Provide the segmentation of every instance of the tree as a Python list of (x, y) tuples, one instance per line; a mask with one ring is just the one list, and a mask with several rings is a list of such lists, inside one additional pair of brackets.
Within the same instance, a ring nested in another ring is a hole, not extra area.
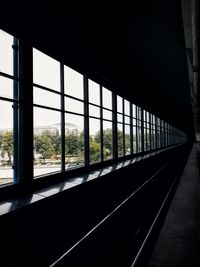
[(58, 155), (61, 155), (61, 137), (58, 133), (56, 135), (52, 135), (48, 136), (50, 137), (54, 152), (55, 157), (56, 159)]
[(13, 154), (13, 134), (11, 131), (7, 132), (3, 135), (2, 134), (1, 143), (1, 156), (4, 157), (6, 153), (7, 154), (9, 163), (11, 163), (11, 159)]
[(118, 155), (121, 156), (123, 155), (123, 135), (122, 131), (118, 130), (117, 134), (118, 148)]
[(71, 131), (68, 131), (65, 137), (65, 154), (71, 156), (77, 156), (78, 154), (78, 135), (77, 131), (73, 131), (75, 130)]
[(90, 143), (90, 160), (92, 161), (96, 161), (100, 160), (101, 151), (100, 146), (99, 142), (98, 144), (95, 140), (91, 142)]
[(103, 143), (104, 149), (103, 154), (104, 152), (104, 158), (108, 158), (111, 157), (112, 153), (112, 129), (107, 128), (107, 130), (106, 128), (103, 132)]
[(34, 137), (34, 147), (39, 154), (41, 154), (45, 164), (45, 159), (54, 155), (54, 149), (51, 138), (48, 133), (43, 133), (45, 134), (39, 135)]

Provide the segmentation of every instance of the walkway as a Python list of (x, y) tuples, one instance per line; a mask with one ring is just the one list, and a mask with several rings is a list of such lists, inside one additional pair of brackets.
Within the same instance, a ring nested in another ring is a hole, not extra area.
[(200, 267), (200, 174), (199, 170), (200, 156), (200, 143), (195, 143), (193, 147), (182, 176), (178, 187), (161, 231), (158, 239), (147, 267)]

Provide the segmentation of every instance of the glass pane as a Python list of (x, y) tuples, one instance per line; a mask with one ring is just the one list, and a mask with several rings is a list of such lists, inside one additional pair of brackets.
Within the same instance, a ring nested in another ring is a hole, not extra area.
[(12, 107), (13, 103), (8, 102), (4, 101), (0, 101), (0, 112), (1, 116), (0, 121), (0, 185), (8, 183), (11, 183), (13, 180), (13, 168), (12, 170), (13, 162), (13, 143), (14, 145), (13, 138), (13, 109)]
[(109, 90), (103, 87), (102, 90), (103, 88), (103, 107), (105, 107), (109, 109), (112, 109), (112, 92)]
[(112, 120), (112, 112), (107, 110), (103, 109), (103, 118), (105, 119)]
[(65, 94), (76, 97), (83, 100), (83, 75), (82, 75), (76, 71), (66, 66), (64, 66), (64, 74), (65, 90)]
[(146, 121), (149, 122), (149, 112), (146, 112)]
[(0, 71), (8, 74), (13, 75), (13, 47), (12, 49), (13, 43), (13, 36), (1, 30), (0, 31)]
[(45, 109), (34, 107), (34, 177), (40, 176), (46, 174), (56, 172), (61, 170), (61, 122), (60, 124), (61, 118), (61, 113), (59, 112)]
[(125, 155), (129, 155), (130, 153), (130, 126), (129, 125), (125, 125)]
[(123, 125), (119, 123), (117, 124), (118, 138), (118, 157), (124, 156), (123, 141)]
[(142, 152), (142, 146), (141, 131), (141, 127), (138, 126), (137, 129), (137, 146), (138, 152), (137, 150), (138, 154), (140, 152)]
[(98, 119), (90, 118), (89, 121), (89, 151), (90, 161), (91, 163), (98, 162), (101, 160), (101, 141), (100, 134), (100, 120)]
[(130, 102), (126, 100), (124, 102), (124, 107), (125, 115), (130, 116)]
[(141, 120), (141, 108), (139, 107), (137, 107), (137, 118)]
[(134, 126), (135, 124), (136, 126), (136, 119), (134, 119), (132, 121)]
[(144, 151), (146, 151), (146, 128), (143, 129), (144, 137), (144, 141), (143, 139), (144, 145), (143, 143), (144, 147)]
[(119, 122), (123, 122), (123, 116), (121, 114), (117, 113), (117, 121)]
[(85, 117), (76, 115), (70, 114), (65, 114), (65, 169), (73, 168), (78, 167), (84, 164), (84, 118)]
[(16, 89), (15, 96), (16, 96), (15, 99), (16, 100), (18, 99), (18, 82), (11, 79), (10, 79), (0, 76), (0, 96), (8, 98), (13, 99), (14, 94), (13, 96), (14, 91), (12, 90)]
[(103, 121), (103, 156), (104, 160), (111, 159), (112, 157), (112, 122), (107, 121)]
[(95, 105), (100, 105), (100, 88), (99, 84), (96, 83), (91, 80), (89, 80), (89, 89), (88, 87), (89, 93), (88, 91), (89, 97), (89, 102), (92, 103), (97, 104)]
[(60, 101), (61, 96), (57, 94), (47, 91), (43, 89), (37, 88), (39, 87), (34, 87), (34, 93), (33, 91), (34, 100), (34, 104), (36, 104), (49, 107), (60, 109), (60, 107), (61, 99)]
[(65, 110), (68, 111), (76, 113), (82, 114), (84, 113), (84, 109), (83, 102), (79, 101), (66, 97), (65, 98)]
[(147, 127), (146, 132), (147, 130), (146, 137), (146, 149), (149, 150), (150, 150), (150, 131)]
[(125, 119), (125, 123), (130, 124), (130, 117), (124, 116)]
[(122, 97), (121, 97), (117, 95), (117, 112), (123, 113), (122, 112), (123, 109), (122, 108)]
[(141, 121), (139, 120), (137, 120), (137, 126), (141, 126)]
[(133, 126), (133, 153), (136, 153), (137, 152), (137, 148), (136, 139), (137, 141), (136, 134), (136, 127)]
[(132, 115), (135, 119), (136, 117), (136, 105), (132, 104)]
[(91, 116), (98, 117), (99, 119), (100, 115), (100, 108), (92, 105), (89, 105), (89, 115)]
[(44, 86), (57, 91), (60, 91), (60, 63), (54, 59), (50, 57), (36, 49), (33, 49), (33, 82), (42, 86)]

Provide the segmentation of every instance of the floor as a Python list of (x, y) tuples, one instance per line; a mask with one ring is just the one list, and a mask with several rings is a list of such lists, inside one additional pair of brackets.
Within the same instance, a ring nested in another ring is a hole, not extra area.
[(147, 267), (200, 267), (200, 173), (199, 169), (200, 161), (200, 143), (194, 143), (191, 153), (189, 157), (175, 194), (163, 226)]

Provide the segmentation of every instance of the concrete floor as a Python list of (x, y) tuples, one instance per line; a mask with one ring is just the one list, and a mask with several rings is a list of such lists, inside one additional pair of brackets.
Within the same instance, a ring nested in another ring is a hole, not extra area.
[(167, 215), (163, 226), (147, 267), (200, 267), (200, 173), (199, 169), (200, 155), (200, 143), (195, 143), (192, 149), (179, 184)]

